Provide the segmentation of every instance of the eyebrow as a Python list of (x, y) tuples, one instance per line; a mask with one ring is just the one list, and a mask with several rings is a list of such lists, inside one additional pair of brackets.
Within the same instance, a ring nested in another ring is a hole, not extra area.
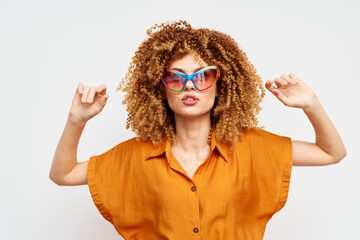
[[(180, 72), (185, 73), (183, 69), (179, 68), (170, 68), (171, 70), (175, 70)], [(198, 67), (200, 68), (195, 69), (194, 73), (204, 68), (202, 67)]]

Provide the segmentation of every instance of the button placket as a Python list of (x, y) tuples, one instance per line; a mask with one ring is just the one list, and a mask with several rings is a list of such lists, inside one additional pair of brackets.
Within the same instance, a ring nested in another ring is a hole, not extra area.
[(201, 236), (199, 232), (200, 220), (199, 207), (200, 209), (199, 202), (199, 197), (198, 192), (199, 190), (195, 183), (195, 181), (191, 181), (190, 189), (192, 193), (191, 192), (192, 197), (191, 198), (193, 202), (192, 215), (193, 215), (192, 222), (194, 224), (192, 230), (195, 238), (193, 239), (201, 239)]

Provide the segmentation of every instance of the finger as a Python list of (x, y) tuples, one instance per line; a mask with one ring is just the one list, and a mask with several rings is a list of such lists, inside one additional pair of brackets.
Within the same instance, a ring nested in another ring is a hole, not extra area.
[(88, 86), (86, 86), (83, 93), (81, 100), (81, 102), (85, 103), (87, 100), (88, 95), (90, 90), (90, 87)]
[(274, 95), (285, 105), (287, 105), (287, 100), (288, 100), (286, 96), (281, 92), (277, 89), (274, 90)]
[(281, 88), (279, 87), (283, 86), (287, 85), (287, 81), (278, 77), (274, 79), (275, 85), (276, 83), (277, 88)]
[(87, 99), (88, 104), (89, 103), (92, 103), (95, 95), (96, 87), (92, 87), (89, 92)]
[(104, 99), (104, 102), (106, 102), (109, 97), (109, 95), (105, 95), (103, 99)]
[(82, 83), (79, 83), (78, 86), (77, 90), (79, 94), (83, 94), (84, 90), (84, 87)]
[(273, 85), (274, 81), (275, 80), (268, 80), (265, 85), (268, 90), (279, 99), (282, 103), (286, 105), (287, 101), (287, 97), (280, 92), (282, 91), (280, 91)]
[(289, 75), (291, 79), (292, 78), (294, 81), (299, 82), (300, 80), (292, 71)]
[(279, 97), (277, 96), (281, 93), (280, 92), (273, 84), (274, 84), (274, 80), (268, 80), (265, 85), (265, 86), (274, 96)]
[(108, 97), (109, 99), (109, 95), (104, 95), (100, 98), (100, 102), (98, 102), (102, 105), (105, 105), (107, 102)]
[(96, 89), (96, 93), (99, 93), (103, 95), (103, 94), (107, 94), (106, 93), (107, 88), (105, 84), (103, 84), (99, 85)]
[(284, 75), (281, 75), (282, 80), (283, 79), (292, 85), (295, 85), (296, 83), (296, 81), (290, 78), (287, 74), (282, 74)]
[(274, 81), (273, 80), (269, 80), (265, 83), (265, 87), (270, 91), (273, 91), (275, 88), (274, 84), (273, 86)]

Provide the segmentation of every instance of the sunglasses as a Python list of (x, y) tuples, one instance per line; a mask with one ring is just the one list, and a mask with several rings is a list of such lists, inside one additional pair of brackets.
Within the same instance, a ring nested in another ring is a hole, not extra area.
[(162, 81), (165, 87), (166, 87), (172, 91), (177, 92), (182, 92), (186, 85), (187, 81), (191, 80), (194, 86), (197, 91), (203, 91), (208, 89), (216, 83), (220, 76), (220, 70), (218, 66), (209, 66), (199, 70), (191, 75), (187, 75), (175, 70), (170, 69), (166, 69), (162, 77)]

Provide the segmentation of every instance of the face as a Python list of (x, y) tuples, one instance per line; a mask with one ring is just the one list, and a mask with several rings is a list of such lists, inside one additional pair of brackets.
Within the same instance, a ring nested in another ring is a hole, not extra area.
[[(210, 118), (210, 111), (214, 104), (215, 100), (215, 95), (217, 97), (216, 84), (206, 90), (200, 92), (196, 91), (192, 81), (188, 80), (183, 91), (179, 93), (172, 91), (165, 87), (166, 96), (170, 109), (175, 113), (175, 117), (190, 118), (196, 118), (208, 114)], [(170, 64), (169, 69), (173, 69), (181, 72), (185, 74), (190, 75), (194, 73), (200, 69), (207, 66), (200, 66), (194, 58), (193, 58), (192, 54), (189, 54), (184, 57), (180, 59), (174, 61)]]

